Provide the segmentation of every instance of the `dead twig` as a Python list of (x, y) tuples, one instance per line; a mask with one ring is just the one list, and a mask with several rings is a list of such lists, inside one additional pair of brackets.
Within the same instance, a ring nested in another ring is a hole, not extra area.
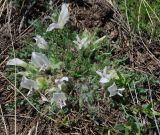
[(1, 106), (0, 104), (1, 115), (4, 126), (5, 131), (6, 135), (9, 135), (8, 132), (6, 123), (4, 118), (3, 111)]

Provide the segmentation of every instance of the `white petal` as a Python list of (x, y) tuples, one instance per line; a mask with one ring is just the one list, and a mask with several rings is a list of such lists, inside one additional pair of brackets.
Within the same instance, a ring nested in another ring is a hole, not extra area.
[(124, 88), (119, 88), (117, 93), (119, 96), (123, 96), (121, 93), (126, 89)]
[(38, 35), (35, 37), (34, 38), (36, 41), (37, 46), (42, 49), (46, 49), (47, 47), (47, 43), (44, 38), (39, 35)]
[(70, 80), (67, 78), (69, 77), (62, 77), (60, 80), (61, 82)]
[(61, 93), (56, 92), (58, 93), (53, 93), (53, 96), (51, 100), (51, 103), (55, 102), (61, 109), (65, 106), (66, 106), (66, 103), (65, 102), (67, 98), (66, 98), (65, 94), (61, 92)]
[(78, 35), (77, 34), (76, 39), (78, 41), (73, 41), (73, 43), (75, 43), (78, 47), (78, 49), (80, 49), (84, 46), (87, 45), (88, 41), (87, 40), (88, 38), (87, 37), (82, 39), (83, 40), (80, 39)]
[(77, 41), (80, 42), (81, 41), (78, 34), (76, 36)]
[(29, 79), (28, 79), (24, 76), (23, 75), (22, 80), (20, 84), (21, 87), (24, 88), (28, 89), (32, 91), (32, 89), (36, 89), (34, 90), (38, 89), (38, 87), (36, 81)]
[(107, 71), (108, 67), (106, 65), (103, 70), (103, 74), (106, 75), (107, 73)]
[(122, 91), (121, 92), (125, 90), (125, 88), (119, 88), (118, 91)]
[(99, 82), (103, 84), (106, 83), (110, 82), (109, 81), (109, 79), (105, 78), (101, 78)]
[(122, 94), (118, 92), (117, 94), (120, 96), (124, 96)]
[(59, 104), (59, 105), (61, 109), (66, 106), (66, 103), (63, 99)]
[(112, 76), (109, 74), (103, 74), (103, 78), (107, 78), (105, 79), (110, 80)]
[(83, 45), (78, 43), (78, 48), (79, 50), (82, 49)]
[(49, 60), (48, 59), (44, 54), (35, 52), (32, 52), (31, 62), (35, 65), (41, 69), (39, 70), (44, 70), (48, 68), (49, 64)]
[(79, 42), (78, 46), (80, 50), (83, 46), (86, 46), (88, 42), (87, 39), (88, 38), (84, 38)]
[(47, 102), (48, 102), (48, 99), (41, 93), (40, 93), (42, 101)]
[(77, 46), (79, 44), (78, 41), (73, 41), (73, 44), (74, 42)]
[(117, 87), (115, 83), (113, 83), (109, 88), (108, 86), (108, 90), (110, 94), (109, 96), (112, 97), (110, 96), (115, 96), (118, 92)]
[(66, 24), (69, 19), (69, 12), (68, 8), (69, 4), (64, 3), (63, 5), (62, 3), (61, 11), (58, 19), (58, 23), (61, 29), (62, 28), (63, 28), (65, 24)]
[(103, 77), (103, 76), (102, 72), (98, 71), (95, 72), (101, 77)]
[(32, 88), (31, 88), (27, 94), (27, 96), (33, 95), (34, 91)]
[(68, 77), (63, 77), (60, 79), (55, 79), (55, 83), (57, 84), (59, 89), (61, 90), (62, 88), (62, 84), (63, 86), (64, 81), (68, 81), (69, 80)]
[(60, 92), (55, 92), (57, 93), (53, 93), (53, 99), (55, 102), (59, 102), (59, 100), (66, 100), (67, 99), (64, 93), (62, 92), (58, 93)]
[(47, 31), (52, 31), (52, 30), (60, 28), (60, 27), (58, 23), (54, 23), (50, 24), (46, 31), (49, 32)]
[(61, 79), (55, 79), (55, 83), (59, 83), (59, 80)]
[(58, 84), (58, 87), (61, 91), (62, 87), (63, 82)]
[(6, 65), (14, 65), (24, 67), (28, 66), (27, 65), (27, 63), (22, 60), (18, 58), (13, 58), (15, 59), (12, 59), (8, 61), (7, 61)]
[(87, 43), (88, 38), (86, 38), (88, 37), (84, 38), (81, 40), (81, 43), (84, 47)]

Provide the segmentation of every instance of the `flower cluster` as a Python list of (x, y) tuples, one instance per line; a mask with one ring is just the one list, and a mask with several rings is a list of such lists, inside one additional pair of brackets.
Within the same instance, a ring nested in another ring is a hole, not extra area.
[[(113, 70), (109, 70), (109, 67), (106, 67), (102, 70), (104, 71), (96, 71), (96, 72), (101, 78), (99, 82), (102, 84), (104, 84), (110, 82), (111, 79), (117, 78), (116, 72)], [(108, 86), (108, 91), (110, 95), (108, 96), (111, 97), (117, 95), (122, 96), (122, 91), (126, 90), (123, 88), (118, 89), (116, 83), (114, 82), (109, 88)]]
[[(24, 73), (20, 73), (23, 75), (20, 85), (21, 87), (29, 90), (27, 96), (33, 95), (34, 93), (34, 92), (38, 91), (40, 94), (41, 98), (43, 102), (49, 102), (49, 101), (44, 94), (41, 93), (40, 90), (41, 87), (40, 87), (45, 81), (45, 77), (38, 77), (34, 80), (30, 79), (27, 78)], [(34, 66), (39, 69), (39, 73), (43, 71), (45, 71), (49, 69), (50, 65), (50, 63), (48, 59), (45, 54), (40, 53), (36, 52), (32, 52), (31, 63)], [(64, 81), (68, 81), (68, 77), (63, 77), (60, 79), (55, 79), (55, 84), (57, 85), (58, 89), (59, 90), (54, 93), (53, 92), (52, 102), (55, 101), (60, 108), (61, 108), (66, 105), (65, 102), (66, 98), (64, 93), (62, 92), (61, 91), (62, 88), (61, 88), (64, 82)], [(13, 65), (20, 66), (26, 68), (31, 64), (28, 64), (22, 60), (17, 58), (16, 58), (9, 60), (7, 63), (7, 65)]]
[[(54, 101), (58, 107), (62, 109), (65, 105), (66, 107), (66, 102), (67, 98), (64, 92), (62, 91), (64, 83), (69, 81), (69, 78), (65, 76), (60, 78), (56, 78), (54, 81), (54, 85), (56, 85), (56, 91), (54, 91), (52, 96), (50, 96), (46, 95), (50, 92), (44, 92), (47, 90), (48, 86), (49, 78), (48, 81), (45, 72), (49, 70), (53, 66), (50, 61), (45, 54), (38, 52), (32, 52), (30, 63), (27, 63), (22, 60), (18, 58), (16, 58), (12, 59), (7, 62), (7, 65), (13, 65), (22, 67), (26, 69), (31, 66), (37, 69), (38, 69), (35, 75), (31, 77), (33, 79), (28, 79), (29, 77), (29, 73), (25, 72), (21, 72), (22, 77), (20, 85), (21, 87), (29, 90), (27, 94), (27, 96), (33, 95), (36, 92), (38, 92), (43, 102), (49, 102), (52, 104)], [(69, 19), (69, 15), (68, 4), (62, 4), (61, 11), (57, 23), (53, 22), (55, 23), (50, 24), (46, 31), (46, 32), (51, 31), (55, 29), (62, 29)], [(105, 37), (105, 36), (99, 39), (94, 41), (91, 37), (91, 35), (89, 36), (83, 36), (80, 38), (77, 34), (76, 39), (76, 40), (72, 42), (77, 45), (77, 49), (80, 50), (84, 47), (85, 47), (89, 44), (94, 43), (92, 44), (97, 44), (102, 41)], [(116, 78), (116, 74), (114, 70), (110, 70), (108, 69), (110, 68), (106, 67), (101, 71), (96, 71), (97, 74), (101, 77), (99, 82), (104, 85), (104, 84), (109, 83), (112, 79)], [(42, 36), (38, 35), (37, 34), (34, 38), (36, 42), (37, 47), (41, 49), (47, 49), (48, 47), (48, 43)], [(122, 96), (122, 92), (125, 88), (118, 89), (115, 82), (113, 82), (113, 84), (109, 87), (108, 88), (109, 94), (110, 92), (110, 97), (117, 95)], [(42, 93), (42, 89), (44, 90)]]
[[(47, 81), (49, 81), (45, 79), (45, 76), (39, 77), (37, 77), (38, 75), (36, 74), (36, 78), (35, 76), (34, 80), (26, 78), (29, 73), (25, 72), (20, 72), (19, 74), (23, 75), (20, 84), (21, 88), (24, 88), (29, 90), (27, 94), (27, 96), (33, 95), (36, 91), (37, 92), (40, 94), (42, 102), (51, 102), (51, 103), (55, 102), (61, 109), (65, 106), (66, 106), (66, 102), (65, 104), (67, 97), (66, 99), (65, 93), (62, 92), (62, 86), (64, 83), (64, 81), (69, 81), (68, 77), (63, 77), (59, 79), (55, 79), (55, 83), (57, 87), (56, 93), (55, 91), (53, 94), (53, 95), (50, 100), (43, 94), (42, 93), (40, 90), (43, 86), (44, 84), (47, 85)], [(30, 63), (27, 63), (22, 60), (18, 58), (10, 59), (7, 63), (7, 65), (13, 65), (22, 67), (26, 69), (31, 65), (38, 69), (38, 74), (41, 75), (41, 72), (46, 71), (50, 68), (51, 65), (49, 60), (45, 54), (37, 52), (32, 52), (31, 61)], [(58, 21), (59, 22), (50, 24), (48, 28), (47, 27), (47, 32), (50, 31), (52, 31), (54, 29), (62, 29), (67, 22), (69, 18), (68, 4), (63, 4), (61, 10)], [(41, 36), (40, 35), (36, 35), (33, 39), (35, 39), (37, 47), (41, 49), (46, 49), (48, 48), (48, 44), (46, 40)]]

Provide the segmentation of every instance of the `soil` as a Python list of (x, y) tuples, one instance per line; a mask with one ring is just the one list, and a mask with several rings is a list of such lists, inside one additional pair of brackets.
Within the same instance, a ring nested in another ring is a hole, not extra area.
[(78, 29), (81, 31), (85, 30), (83, 29), (93, 30), (93, 28), (98, 28), (100, 29), (100, 33), (104, 33), (99, 36), (107, 35), (105, 34), (107, 34), (110, 41), (115, 41), (118, 39), (119, 33), (118, 26), (116, 22), (115, 24), (114, 17), (117, 16), (118, 18), (117, 12), (114, 11), (110, 4), (102, 0), (100, 1), (98, 0), (91, 3), (87, 2), (81, 2), (77, 3), (75, 2), (71, 2), (69, 3), (70, 7), (70, 14), (71, 12), (70, 22), (71, 26), (76, 28), (76, 30)]

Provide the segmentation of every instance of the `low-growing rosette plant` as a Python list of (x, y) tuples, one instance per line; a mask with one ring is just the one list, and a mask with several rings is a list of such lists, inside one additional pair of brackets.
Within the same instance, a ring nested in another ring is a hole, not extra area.
[[(67, 23), (69, 19), (69, 15), (68, 4), (62, 4), (61, 10), (59, 16), (56, 16), (52, 23), (46, 28), (38, 29), (33, 39), (35, 40), (33, 51), (27, 54), (27, 60), (21, 56), (8, 60), (6, 64), (8, 66), (14, 66), (18, 68), (16, 75), (22, 77), (17, 79), (19, 81), (18, 86), (22, 92), (35, 107), (41, 110), (46, 114), (55, 118), (56, 125), (62, 124), (61, 128), (65, 126), (75, 125), (75, 121), (70, 121), (70, 113), (76, 116), (87, 116), (87, 120), (91, 120), (95, 122), (96, 128), (100, 127), (101, 130), (104, 124), (104, 130), (112, 133), (113, 135), (112, 129), (115, 130), (113, 126), (108, 131), (105, 126), (106, 121), (102, 116), (110, 111), (115, 110), (117, 115), (127, 115), (127, 121), (129, 118), (130, 109), (134, 110), (134, 114), (136, 118), (140, 111), (135, 107), (137, 99), (137, 105), (140, 105), (139, 102), (140, 95), (138, 89), (136, 92), (137, 83), (139, 83), (139, 77), (136, 78), (136, 85), (133, 80), (135, 77), (131, 74), (126, 73), (126, 74), (121, 73), (120, 71), (124, 72), (121, 66), (117, 65), (117, 61), (111, 61), (112, 55), (112, 44), (105, 44), (108, 36), (98, 37), (96, 32), (92, 32), (86, 30), (82, 33), (77, 33), (68, 27), (64, 27)], [(150, 108), (153, 106), (143, 106), (140, 109), (142, 113), (151, 118), (155, 115), (159, 116), (160, 114)], [(132, 130), (130, 120), (128, 125), (124, 125), (125, 129), (125, 132), (130, 133), (126, 130)], [(128, 102), (132, 98), (134, 107), (130, 108)], [(141, 91), (144, 93), (146, 98), (146, 90)], [(81, 112), (84, 115), (76, 115)], [(117, 112), (124, 111), (124, 113), (117, 113)], [(133, 125), (133, 128), (136, 124), (136, 121)], [(106, 133), (97, 132), (97, 133), (104, 134)], [(122, 123), (125, 118), (125, 116), (123, 117)], [(112, 106), (115, 109), (111, 109)]]
[[(22, 75), (22, 78), (20, 83), (20, 87), (28, 90), (26, 96), (31, 96), (35, 94), (44, 102), (50, 103), (51, 105), (54, 103), (61, 109), (67, 105), (66, 101), (68, 97), (67, 96), (68, 93), (65, 93), (63, 87), (66, 82), (70, 83), (70, 76), (75, 77), (69, 74), (70, 72), (67, 73), (67, 75), (62, 72), (60, 68), (59, 63), (64, 63), (59, 60), (57, 63), (53, 63), (52, 59), (50, 55), (47, 56), (46, 53), (42, 53), (44, 49), (44, 52), (50, 51), (49, 48), (50, 50), (49, 44), (48, 46), (49, 41), (46, 41), (44, 37), (40, 35), (36, 35), (34, 38), (35, 41), (37, 46), (41, 52), (35, 51), (35, 50), (32, 52), (30, 61), (28, 63), (18, 58), (16, 58), (8, 60), (7, 65), (10, 66), (22, 67), (25, 71), (23, 71), (16, 74), (21, 75)], [(89, 32), (86, 30), (81, 34), (83, 35), (78, 34), (74, 37), (76, 38), (69, 44), (72, 44), (77, 51), (79, 53), (75, 54), (76, 58), (74, 62), (83, 62), (84, 58), (88, 63), (90, 62), (89, 58), (92, 53), (105, 38), (106, 36), (102, 37), (98, 39), (93, 35)], [(100, 78), (99, 82), (104, 88), (105, 84), (109, 93), (109, 97), (111, 97), (117, 95), (122, 96), (122, 92), (124, 91), (124, 88), (118, 88), (116, 84), (116, 80), (118, 76), (115, 70), (111, 69), (107, 66), (106, 65), (102, 71), (98, 69), (99, 70), (95, 71), (94, 70), (93, 77), (90, 78), (94, 78), (94, 73), (96, 73)], [(69, 15), (68, 4), (62, 4), (61, 11), (58, 20), (58, 22), (52, 22), (47, 29), (46, 33), (41, 35), (49, 34), (48, 33), (48, 31), (53, 32), (57, 31), (53, 29), (63, 29), (65, 24), (67, 23), (69, 19)], [(94, 92), (88, 90), (90, 88), (84, 89), (84, 84), (81, 84), (80, 88), (82, 91), (80, 92), (85, 100), (88, 101), (93, 97)], [(88, 80), (87, 75), (86, 78), (84, 77), (85, 82), (89, 81)], [(58, 67), (58, 71), (57, 73), (54, 69)], [(91, 83), (92, 87), (95, 85), (92, 81)], [(83, 67), (85, 65), (78, 65)], [(87, 71), (89, 69), (83, 68)], [(86, 59), (84, 57), (85, 55)], [(86, 98), (85, 96), (86, 93)]]

